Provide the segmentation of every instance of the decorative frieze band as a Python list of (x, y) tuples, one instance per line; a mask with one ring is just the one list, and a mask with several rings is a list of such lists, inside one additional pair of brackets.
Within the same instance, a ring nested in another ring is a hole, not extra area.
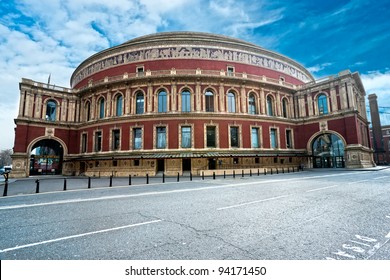
[(287, 63), (266, 56), (241, 51), (203, 47), (172, 46), (169, 47), (135, 50), (115, 55), (106, 57), (79, 70), (74, 76), (72, 82), (72, 87), (82, 80), (95, 73), (113, 67), (130, 63), (150, 60), (186, 58), (199, 59), (221, 60), (223, 61), (244, 63), (279, 71), (296, 78), (304, 82), (307, 82), (311, 80), (307, 75), (295, 67)]

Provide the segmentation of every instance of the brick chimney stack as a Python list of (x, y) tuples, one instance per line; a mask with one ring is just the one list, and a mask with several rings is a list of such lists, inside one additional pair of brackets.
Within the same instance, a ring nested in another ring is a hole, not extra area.
[(377, 95), (375, 94), (370, 94), (368, 96), (370, 111), (372, 127), (373, 144), (374, 154), (374, 161), (378, 164), (379, 164), (383, 163), (384, 159), (384, 147), (382, 131), (380, 120), (378, 105), (377, 100)]

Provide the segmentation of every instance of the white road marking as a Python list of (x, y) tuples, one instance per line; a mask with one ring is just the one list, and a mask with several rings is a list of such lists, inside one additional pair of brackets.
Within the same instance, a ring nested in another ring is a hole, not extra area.
[(349, 185), (363, 182), (367, 182), (371, 181), (371, 179), (369, 180), (363, 180), (350, 182), (348, 183)]
[(380, 176), (382, 177), (373, 178), (373, 180), (381, 179), (390, 177), (388, 176)]
[(390, 232), (384, 237), (390, 239)]
[(155, 223), (161, 222), (163, 220), (153, 220), (151, 221), (141, 223), (133, 224), (132, 224), (124, 226), (112, 228), (96, 231), (90, 232), (74, 235), (44, 241), (28, 244), (13, 247), (0, 250), (0, 253), (8, 252), (30, 247), (61, 241), (76, 238), (82, 237), (95, 234), (108, 232), (122, 229), (140, 226)]
[(307, 192), (311, 192), (327, 189), (336, 187), (339, 185), (335, 185), (331, 186), (325, 187), (313, 189), (306, 191)]
[(281, 196), (273, 197), (265, 199), (254, 201), (244, 203), (230, 206), (218, 208), (217, 211), (224, 210), (239, 207), (248, 205), (257, 203), (264, 202), (272, 200), (276, 200), (277, 199), (287, 197), (291, 195), (283, 195)]

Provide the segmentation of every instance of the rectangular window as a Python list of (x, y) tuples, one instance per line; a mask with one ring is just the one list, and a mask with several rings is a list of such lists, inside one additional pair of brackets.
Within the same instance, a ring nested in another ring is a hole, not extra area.
[(139, 77), (144, 76), (144, 67), (142, 66), (138, 66), (137, 69), (137, 76)]
[(252, 128), (251, 138), (252, 142), (252, 148), (260, 148), (259, 133), (259, 128)]
[(98, 152), (102, 150), (102, 133), (101, 131), (97, 131), (96, 133), (95, 131), (95, 151)]
[(87, 134), (82, 134), (82, 137), (81, 150), (82, 153), (86, 153), (87, 151)]
[(292, 148), (292, 134), (291, 130), (286, 130), (286, 147), (288, 148)]
[(134, 166), (140, 166), (140, 162), (137, 158), (135, 161), (134, 159)]
[(230, 76), (234, 76), (234, 67), (228, 66), (227, 69), (227, 75)]
[(118, 129), (112, 131), (112, 149), (114, 150), (118, 150), (120, 147), (120, 130)]
[(208, 148), (215, 148), (216, 146), (216, 127), (214, 126), (208, 126), (206, 129), (206, 144)]
[(191, 148), (192, 144), (191, 146), (191, 127), (181, 127), (181, 147), (184, 148)]
[(133, 131), (133, 149), (136, 150), (142, 149), (142, 129), (140, 128), (134, 128)]
[(157, 127), (157, 137), (156, 142), (157, 140), (156, 147), (158, 149), (165, 149), (166, 147), (166, 127)]
[(270, 138), (271, 144), (271, 148), (278, 148), (277, 133), (277, 129), (272, 128), (270, 131)]
[(237, 127), (230, 127), (230, 135), (231, 147), (239, 148), (237, 147), (239, 147), (239, 128)]

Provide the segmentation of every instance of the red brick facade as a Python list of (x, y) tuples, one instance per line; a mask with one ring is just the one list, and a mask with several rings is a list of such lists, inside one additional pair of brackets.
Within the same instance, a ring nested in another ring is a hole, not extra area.
[[(23, 79), (20, 85), (20, 106), (16, 124), (14, 154), (13, 158), (14, 176), (27, 176), (32, 173), (48, 172), (44, 166), (50, 164), (51, 171), (65, 174), (108, 175), (153, 175), (160, 171), (170, 175), (190, 171), (198, 173), (213, 169), (288, 167), (303, 164), (309, 167), (357, 167), (372, 166), (373, 162), (364, 100), (365, 92), (358, 74), (345, 71), (323, 80), (315, 81), (307, 70), (291, 59), (242, 41), (213, 34), (176, 32), (156, 34), (139, 38), (99, 53), (85, 60), (75, 71), (71, 79), (72, 89), (63, 88)], [(337, 165), (334, 152), (336, 143), (337, 147)], [(54, 150), (53, 142), (58, 144)]]

